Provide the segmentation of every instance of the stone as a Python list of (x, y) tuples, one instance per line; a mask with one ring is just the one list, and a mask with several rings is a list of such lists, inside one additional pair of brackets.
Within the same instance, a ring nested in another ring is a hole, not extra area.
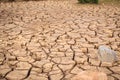
[(107, 80), (107, 75), (105, 73), (101, 72), (94, 71), (96, 72), (90, 71), (83, 71), (74, 76), (71, 80)]
[(117, 59), (116, 52), (105, 46), (100, 46), (98, 50), (98, 59), (99, 57), (100, 61), (105, 62), (113, 62), (117, 61)]

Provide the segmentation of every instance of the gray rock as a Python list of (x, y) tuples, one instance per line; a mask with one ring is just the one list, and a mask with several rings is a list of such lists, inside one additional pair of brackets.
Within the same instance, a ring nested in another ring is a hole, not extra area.
[(113, 62), (117, 61), (117, 59), (116, 52), (105, 46), (100, 46), (98, 50), (98, 58), (103, 62)]

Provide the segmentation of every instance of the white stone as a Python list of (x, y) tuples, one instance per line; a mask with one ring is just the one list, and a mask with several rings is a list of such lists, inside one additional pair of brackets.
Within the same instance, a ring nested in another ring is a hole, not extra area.
[(115, 51), (111, 50), (112, 49), (105, 47), (107, 46), (100, 46), (98, 50), (98, 58), (103, 62), (113, 62), (117, 61), (117, 57)]

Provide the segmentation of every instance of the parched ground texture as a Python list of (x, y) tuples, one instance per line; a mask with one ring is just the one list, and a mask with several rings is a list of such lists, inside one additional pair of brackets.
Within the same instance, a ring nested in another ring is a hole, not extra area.
[(40, 1), (18, 2), (4, 3), (0, 3), (0, 80), (69, 80), (75, 75), (81, 71), (90, 70), (96, 70), (101, 71), (107, 74), (109, 80), (120, 80), (120, 60), (112, 66), (108, 64), (101, 64), (97, 57), (97, 53), (99, 45), (107, 45), (117, 52), (118, 58), (120, 58), (120, 8), (116, 6), (105, 5), (81, 4), (77, 4), (75, 0), (67, 1)]

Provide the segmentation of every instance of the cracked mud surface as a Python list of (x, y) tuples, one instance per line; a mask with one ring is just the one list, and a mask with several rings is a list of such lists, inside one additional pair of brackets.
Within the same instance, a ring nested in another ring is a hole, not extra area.
[(115, 6), (101, 5), (77, 5), (74, 1), (41, 1), (37, 2), (33, 1), (25, 2), (1, 3), (0, 4), (0, 80), (69, 80), (75, 75), (81, 71), (92, 70), (98, 70), (106, 73), (109, 79), (110, 80), (120, 80), (120, 60), (112, 66), (108, 64), (101, 64), (97, 57), (98, 46), (103, 45), (107, 45), (117, 52), (118, 57), (120, 58), (120, 8)]

